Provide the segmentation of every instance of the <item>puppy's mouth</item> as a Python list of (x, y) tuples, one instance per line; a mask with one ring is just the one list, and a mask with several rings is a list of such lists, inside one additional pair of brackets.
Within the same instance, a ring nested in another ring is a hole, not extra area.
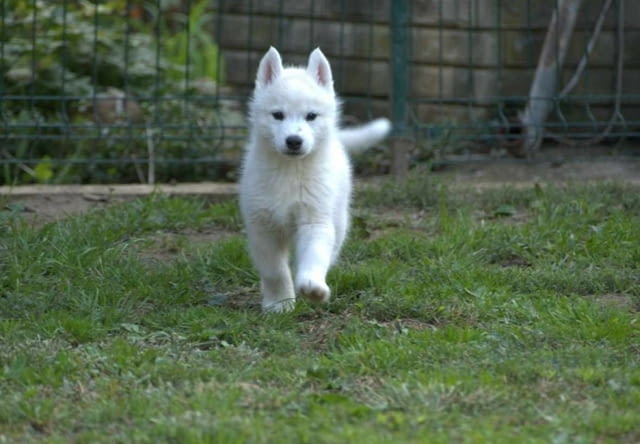
[(302, 157), (305, 153), (305, 152), (298, 150), (287, 150), (283, 153), (287, 156), (290, 157)]

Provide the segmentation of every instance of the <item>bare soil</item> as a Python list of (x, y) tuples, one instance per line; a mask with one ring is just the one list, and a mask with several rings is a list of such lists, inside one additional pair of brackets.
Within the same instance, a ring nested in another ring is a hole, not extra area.
[[(213, 200), (232, 198), (235, 192), (235, 186), (231, 184), (182, 184), (154, 187), (139, 185), (91, 186), (56, 186), (0, 187), (0, 211), (20, 211), (28, 222), (39, 225), (86, 211), (126, 201), (158, 191), (169, 194), (205, 196)], [(576, 162), (567, 162), (557, 161), (540, 163), (510, 162), (486, 163), (465, 163), (443, 167), (432, 174), (443, 181), (456, 185), (482, 188), (507, 185), (520, 186), (536, 183), (557, 183), (612, 180), (640, 184), (640, 160), (625, 159)]]
[(563, 182), (604, 181), (610, 180), (640, 183), (640, 160), (625, 159), (621, 160), (575, 161), (568, 162), (560, 161), (533, 163), (507, 161), (488, 163), (466, 163), (444, 168), (436, 174), (455, 183), (466, 184), (493, 184)]
[(39, 194), (15, 196), (11, 195), (2, 197), (4, 210), (23, 212), (24, 219), (35, 225), (41, 225), (76, 214), (85, 212), (93, 209), (129, 200), (133, 197), (127, 196), (92, 197), (81, 193), (74, 193), (59, 195)]
[(235, 185), (231, 184), (203, 183), (190, 183), (192, 184), (150, 186), (138, 184), (120, 185), (80, 185), (54, 186), (40, 185), (13, 187), (0, 187), (0, 211), (20, 211), (28, 222), (37, 225), (41, 225), (76, 214), (85, 212), (93, 209), (128, 201), (157, 192), (173, 195), (200, 195), (212, 200), (221, 200), (229, 198), (235, 194)]

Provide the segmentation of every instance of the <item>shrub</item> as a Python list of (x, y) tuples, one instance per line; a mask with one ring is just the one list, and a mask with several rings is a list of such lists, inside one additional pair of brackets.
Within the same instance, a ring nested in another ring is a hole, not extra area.
[[(206, 1), (197, 1), (188, 9), (179, 2), (164, 2), (159, 10), (155, 3), (129, 2), (124, 0), (51, 2), (42, 0), (12, 0), (10, 8), (0, 12), (3, 18), (0, 33), (0, 96), (0, 110), (5, 137), (0, 143), (0, 156), (5, 162), (0, 179), (1, 183), (40, 182), (93, 182), (145, 180), (143, 167), (151, 149), (155, 158), (178, 159), (211, 156), (211, 140), (217, 138), (221, 110), (215, 97), (222, 70), (217, 46), (205, 28), (211, 18), (206, 9)], [(155, 168), (159, 179), (193, 179), (197, 172), (192, 164), (159, 163)], [(199, 174), (211, 175), (201, 167)]]

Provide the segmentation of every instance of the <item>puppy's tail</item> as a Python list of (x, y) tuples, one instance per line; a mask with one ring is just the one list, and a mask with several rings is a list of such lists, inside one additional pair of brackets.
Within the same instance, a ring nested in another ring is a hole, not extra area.
[(391, 124), (389, 120), (385, 118), (379, 118), (360, 126), (340, 129), (338, 136), (340, 141), (348, 152), (353, 153), (358, 153), (380, 142), (387, 136), (391, 129)]

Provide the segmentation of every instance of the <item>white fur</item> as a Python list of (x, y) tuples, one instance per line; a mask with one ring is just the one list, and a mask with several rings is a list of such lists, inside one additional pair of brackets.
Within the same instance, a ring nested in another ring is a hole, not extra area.
[[(316, 301), (328, 301), (331, 292), (325, 281), (327, 271), (338, 255), (348, 230), (351, 189), (351, 168), (344, 146), (355, 149), (374, 144), (386, 136), (390, 126), (386, 119), (379, 119), (358, 129), (338, 130), (339, 103), (335, 96), (330, 65), (319, 49), (312, 51), (306, 68), (284, 67), (276, 48), (270, 48), (259, 64), (254, 94), (249, 106), (250, 133), (240, 183), (240, 206), (247, 232), (251, 257), (261, 277), (262, 306), (265, 311), (277, 312), (290, 310), (294, 307), (296, 293)], [(295, 249), (295, 280), (289, 268), (289, 256), (291, 248)]]

